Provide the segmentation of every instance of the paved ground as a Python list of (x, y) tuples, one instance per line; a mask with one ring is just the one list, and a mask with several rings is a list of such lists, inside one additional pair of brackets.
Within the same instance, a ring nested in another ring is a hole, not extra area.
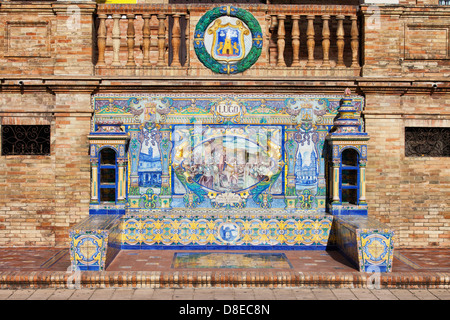
[(357, 288), (353, 289), (341, 288), (334, 289), (328, 288), (281, 288), (277, 289), (261, 288), (193, 288), (171, 289), (164, 288), (158, 289), (131, 288), (79, 289), (26, 289), (14, 290), (6, 289), (0, 290), (0, 300), (243, 300), (358, 300), (450, 300), (450, 289), (369, 289)]
[[(0, 271), (66, 271), (70, 265), (69, 248), (0, 248)], [(183, 250), (122, 250), (108, 267), (106, 271), (164, 271), (171, 270), (175, 271), (186, 270), (206, 271), (218, 269), (201, 266), (194, 268), (178, 268), (173, 264), (175, 252), (187, 252)], [(319, 271), (324, 272), (346, 272), (355, 273), (359, 272), (350, 262), (337, 251), (309, 250), (294, 250), (290, 251), (244, 251), (253, 253), (260, 252), (281, 252), (285, 254), (291, 266), (287, 268), (278, 268), (275, 270), (291, 270), (301, 272)], [(450, 248), (434, 249), (395, 249), (394, 254), (393, 267), (392, 272), (401, 273), (413, 273), (418, 274), (426, 272), (450, 272)], [(237, 251), (223, 251), (227, 252), (239, 252)], [(245, 269), (232, 269), (238, 271)]]
[[(441, 289), (429, 288), (417, 289), (402, 283), (402, 276), (408, 281), (417, 277), (440, 275), (449, 278), (450, 268), (450, 249), (397, 249), (394, 257), (392, 278), (385, 281), (396, 280), (397, 288), (385, 288), (333, 287), (315, 286), (295, 287), (297, 286), (257, 288), (226, 287), (212, 288), (208, 287), (166, 288), (119, 287), (113, 285), (109, 288), (95, 288), (63, 289), (59, 287), (40, 289), (28, 288), (18, 289), (3, 282), (0, 291), (0, 300), (136, 300), (171, 301), (175, 304), (168, 308), (175, 312), (181, 310), (186, 301), (205, 300), (209, 303), (227, 300), (241, 301), (238, 303), (248, 306), (248, 300), (260, 300), (265, 301), (290, 300), (450, 300), (450, 290), (448, 284)], [(283, 251), (291, 266), (278, 266), (260, 271), (250, 265), (242, 269), (184, 267), (174, 264), (174, 254), (180, 251), (158, 250), (123, 250), (103, 274), (125, 277), (137, 271), (165, 274), (189, 275), (213, 270), (218, 273), (235, 272), (284, 274), (283, 272), (299, 273), (304, 275), (325, 274), (329, 277), (338, 274), (358, 277), (361, 273), (337, 251)], [(66, 274), (70, 264), (67, 248), (0, 248), (0, 282), (20, 272), (19, 278), (25, 274), (34, 275), (47, 272), (50, 276)]]

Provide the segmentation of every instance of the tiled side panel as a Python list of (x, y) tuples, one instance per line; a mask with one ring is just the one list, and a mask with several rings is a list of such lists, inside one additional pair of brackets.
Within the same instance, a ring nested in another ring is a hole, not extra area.
[(96, 270), (98, 271), (105, 270), (106, 266), (114, 259), (120, 249), (119, 215), (98, 215), (96, 216), (91, 216), (81, 222), (70, 231), (70, 256), (72, 268), (83, 270)]
[(393, 253), (394, 245), (393, 232), (390, 230), (357, 230), (358, 251), (360, 271), (369, 272), (390, 272), (392, 268)]
[(105, 264), (107, 244), (107, 231), (88, 231), (77, 233), (72, 231), (70, 235), (71, 240), (70, 245), (70, 254), (72, 267), (75, 267), (81, 270), (103, 270)]
[(392, 264), (394, 244), (394, 231), (388, 228), (383, 224), (371, 218), (358, 216), (349, 216), (345, 218), (341, 217), (335, 219), (334, 231), (335, 233), (334, 237), (338, 248), (356, 265), (361, 272), (390, 272), (392, 269)]

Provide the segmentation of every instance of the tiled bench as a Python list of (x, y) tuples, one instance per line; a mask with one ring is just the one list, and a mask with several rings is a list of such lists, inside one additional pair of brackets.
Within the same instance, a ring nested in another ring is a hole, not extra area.
[(121, 245), (120, 236), (120, 219), (121, 215), (91, 215), (73, 228), (69, 233), (70, 239), (70, 256), (72, 267), (81, 270), (90, 270), (101, 271), (105, 269), (114, 258), (120, 250)]
[[(91, 215), (76, 226), (70, 232), (70, 254), (72, 267), (82, 270), (105, 270), (121, 249), (215, 249), (232, 248), (261, 249), (265, 248), (290, 250), (297, 249), (326, 249), (332, 222), (334, 243), (347, 258), (362, 272), (391, 272), (392, 266), (394, 239), (394, 232), (385, 225), (372, 218), (360, 215), (299, 217), (295, 220), (284, 217), (279, 221), (272, 218), (268, 221), (254, 218), (248, 221), (231, 217), (210, 221), (206, 218), (192, 219), (182, 218), (145, 215), (130, 216), (116, 215)], [(231, 239), (222, 239), (220, 230), (224, 227), (233, 227), (235, 224), (240, 231)], [(189, 231), (194, 223), (196, 231)], [(290, 240), (297, 241), (295, 246)], [(267, 238), (268, 244), (261, 237)], [(255, 239), (261, 239), (256, 244)], [(240, 225), (245, 222), (248, 226)]]
[(354, 263), (360, 272), (390, 272), (392, 268), (393, 253), (394, 245), (394, 232), (385, 225), (370, 217), (364, 216), (358, 216), (349, 215), (345, 216), (334, 216), (334, 229), (336, 245), (343, 254)]

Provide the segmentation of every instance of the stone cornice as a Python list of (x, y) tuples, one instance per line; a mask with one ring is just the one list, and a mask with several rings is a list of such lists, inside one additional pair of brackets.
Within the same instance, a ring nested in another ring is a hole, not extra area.
[(376, 78), (372, 79), (368, 78), (363, 78), (358, 81), (358, 89), (364, 94), (376, 93), (393, 94), (401, 94), (399, 95), (418, 93), (436, 94), (441, 93), (450, 93), (450, 80), (447, 78), (423, 79), (410, 79), (406, 78), (392, 79), (384, 79)]
[[(450, 15), (450, 6), (435, 5), (419, 6), (397, 5), (393, 5), (373, 4), (371, 5), (367, 4), (365, 5), (361, 5), (360, 8), (361, 13), (365, 15), (373, 15), (374, 13), (378, 13), (382, 15), (387, 15), (410, 16), (445, 16)], [(373, 8), (376, 7), (376, 9)]]
[(95, 2), (82, 2), (70, 1), (66, 2), (46, 1), (16, 1), (12, 2), (8, 1), (3, 1), (5, 2), (0, 2), (0, 14), (23, 13), (26, 11), (28, 13), (33, 12), (37, 14), (45, 14), (54, 15), (60, 13), (67, 13), (68, 7), (76, 5), (80, 11), (78, 12), (81, 14), (91, 14), (96, 11), (97, 5)]
[(218, 91), (225, 92), (249, 92), (249, 90), (257, 92), (300, 93), (324, 93), (328, 94), (341, 93), (347, 87), (360, 94), (380, 93), (389, 94), (431, 93), (450, 93), (450, 80), (445, 78), (424, 79), (404, 78), (367, 78), (363, 77), (341, 78), (287, 78), (279, 77), (263, 78), (241, 77), (237, 78), (229, 77), (225, 78), (215, 77), (199, 77), (188, 79), (181, 77), (112, 77), (90, 76), (67, 77), (61, 76), (36, 77), (18, 76), (7, 77), (3, 75), (0, 79), (0, 92), (18, 92), (22, 93), (39, 92), (45, 92), (54, 94), (63, 93), (82, 93), (91, 94), (101, 92), (116, 92), (120, 93), (131, 92), (198, 92)]
[(201, 13), (210, 10), (211, 8), (223, 5), (230, 5), (237, 7), (251, 10), (252, 12), (256, 12), (274, 14), (303, 14), (307, 13), (320, 15), (325, 14), (337, 15), (340, 14), (346, 15), (351, 14), (355, 14), (358, 10), (358, 6), (354, 5), (328, 5), (312, 4), (303, 5), (299, 4), (293, 5), (285, 4), (281, 5), (273, 4), (269, 5), (263, 4), (245, 4), (218, 2), (219, 3), (201, 4), (152, 4), (148, 3), (126, 4), (98, 4), (98, 13), (108, 14), (117, 13), (123, 14), (132, 13), (137, 14), (141, 12), (159, 12), (167, 14), (188, 11), (192, 13), (196, 12)]

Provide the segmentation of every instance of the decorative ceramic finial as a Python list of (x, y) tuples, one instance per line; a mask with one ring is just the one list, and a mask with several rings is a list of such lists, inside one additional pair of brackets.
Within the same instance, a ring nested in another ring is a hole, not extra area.
[(359, 133), (360, 131), (359, 129), (360, 127), (358, 111), (352, 100), (351, 96), (351, 91), (348, 87), (345, 90), (345, 97), (341, 100), (341, 104), (337, 111), (338, 111), (338, 115), (334, 122), (335, 131), (334, 131), (333, 135), (352, 134)]

